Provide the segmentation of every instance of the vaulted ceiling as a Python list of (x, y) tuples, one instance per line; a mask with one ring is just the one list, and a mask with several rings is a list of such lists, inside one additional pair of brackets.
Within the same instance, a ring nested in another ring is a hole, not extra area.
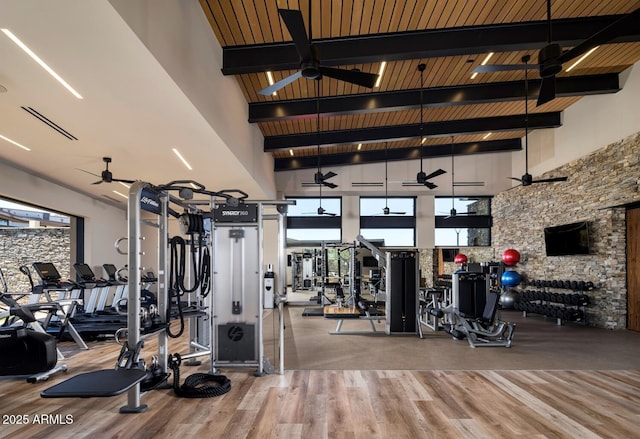
[[(491, 52), (495, 53), (487, 64), (520, 64), (524, 55), (531, 55), (531, 63), (538, 63), (538, 52), (548, 44), (547, 5), (546, 0), (452, 0), (448, 1), (402, 0), (199, 0), (223, 51), (223, 74), (235, 75), (249, 106), (249, 122), (258, 124), (264, 136), (264, 150), (273, 153), (276, 171), (316, 167), (318, 149), (324, 165), (337, 165), (418, 158), (451, 154), (452, 137), (456, 154), (521, 150), (521, 139), (525, 133), (525, 70), (472, 74)], [(561, 126), (561, 112), (585, 95), (614, 93), (621, 88), (620, 73), (640, 59), (640, 26), (635, 18), (617, 29), (614, 36), (568, 73), (569, 62), (557, 76), (556, 98), (537, 107), (536, 103), (541, 81), (538, 69), (529, 70), (528, 128), (533, 129)], [(371, 89), (326, 77), (318, 81), (302, 77), (281, 88), (276, 95), (263, 96), (257, 92), (268, 86), (268, 70), (276, 82), (298, 71), (300, 57), (277, 8), (300, 10), (307, 32), (311, 27), (311, 39), (322, 65), (377, 74), (383, 61), (387, 63), (378, 86)], [(588, 2), (580, 0), (551, 1), (552, 39), (566, 51), (640, 7), (640, 0)], [(422, 75), (417, 66), (423, 62), (427, 66)]]

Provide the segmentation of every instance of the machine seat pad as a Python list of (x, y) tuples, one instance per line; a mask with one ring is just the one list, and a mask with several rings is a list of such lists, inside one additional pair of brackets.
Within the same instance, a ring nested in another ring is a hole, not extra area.
[(82, 374), (78, 375), (44, 390), (40, 393), (41, 397), (46, 398), (80, 397), (80, 398), (99, 397), (110, 397), (122, 394), (145, 379), (146, 373), (144, 370), (136, 369), (107, 369)]

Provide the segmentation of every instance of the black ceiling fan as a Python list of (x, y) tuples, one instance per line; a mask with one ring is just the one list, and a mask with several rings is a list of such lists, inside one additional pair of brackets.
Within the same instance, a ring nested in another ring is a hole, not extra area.
[(450, 218), (454, 218), (458, 216), (467, 215), (476, 215), (476, 211), (458, 212), (455, 208), (455, 184), (454, 157), (455, 153), (454, 148), (454, 138), (455, 137), (451, 136), (451, 162), (452, 184), (451, 193), (452, 193), (451, 197), (452, 201), (452, 207), (450, 211), (449, 210), (449, 215), (444, 218), (445, 220)]
[(407, 212), (396, 211), (398, 212), (391, 211), (388, 205), (388, 160), (387, 155), (388, 145), (385, 141), (385, 179), (384, 183), (385, 187), (385, 206), (382, 212), (383, 215), (405, 215)]
[(105, 183), (118, 182), (130, 184), (134, 184), (134, 180), (117, 179), (113, 178), (112, 172), (109, 169), (109, 164), (113, 160), (109, 157), (103, 157), (102, 159), (105, 164), (106, 168), (102, 171), (100, 175), (97, 175), (87, 171), (80, 169), (82, 171), (95, 176), (99, 177), (101, 179), (91, 184), (98, 184)]
[(429, 181), (431, 179), (446, 173), (446, 171), (439, 169), (427, 175), (423, 170), (423, 151), (424, 147), (423, 142), (424, 142), (423, 123), (423, 108), (424, 104), (423, 101), (424, 79), (424, 72), (426, 68), (426, 64), (422, 63), (418, 65), (418, 69), (420, 72), (421, 87), (420, 88), (420, 171), (417, 173), (416, 180), (418, 184), (423, 185), (430, 189), (435, 189), (437, 185)]
[(317, 126), (316, 130), (318, 139), (317, 148), (317, 171), (314, 175), (314, 183), (318, 185), (319, 189), (319, 206), (317, 210), (317, 214), (320, 215), (336, 216), (336, 214), (328, 212), (322, 207), (322, 187), (325, 186), (331, 189), (337, 188), (338, 185), (327, 180), (338, 175), (331, 171), (323, 173), (321, 168), (320, 145), (320, 110), (319, 106), (320, 98), (320, 78), (318, 78), (316, 84), (316, 95), (317, 99), (316, 102), (317, 111), (316, 120)]
[(326, 181), (338, 175), (334, 172), (330, 171), (323, 174), (321, 167), (320, 134), (320, 81), (318, 78), (316, 81), (316, 120), (317, 128), (316, 126), (317, 142), (317, 171), (314, 175), (314, 183), (320, 186), (325, 186), (331, 189), (337, 188), (339, 186), (331, 182)]
[[(559, 182), (568, 180), (566, 176), (535, 180), (533, 180), (532, 175), (528, 171), (528, 92), (529, 94), (528, 85), (528, 70), (525, 68), (525, 174), (520, 178), (508, 177), (513, 180), (520, 181), (522, 186), (528, 186), (534, 183), (540, 183)], [(530, 55), (525, 55), (522, 59), (525, 66), (530, 59)]]
[(580, 56), (599, 45), (607, 43), (623, 32), (626, 26), (631, 26), (640, 21), (640, 8), (624, 16), (607, 26), (569, 50), (563, 52), (559, 44), (552, 41), (551, 0), (547, 0), (547, 45), (538, 52), (538, 64), (523, 64), (489, 65), (479, 66), (473, 71), (479, 73), (539, 68), (540, 76), (542, 80), (537, 102), (537, 107), (554, 99), (556, 95), (555, 76), (562, 71), (563, 64)]
[(303, 76), (308, 79), (320, 79), (325, 76), (369, 88), (373, 88), (378, 78), (377, 74), (368, 73), (357, 70), (349, 70), (330, 67), (321, 64), (319, 58), (317, 48), (312, 44), (311, 19), (311, 1), (309, 1), (309, 13), (308, 20), (309, 28), (308, 37), (305, 28), (301, 10), (278, 9), (279, 14), (291, 36), (300, 59), (300, 69), (295, 73), (257, 92), (263, 95), (270, 95)]

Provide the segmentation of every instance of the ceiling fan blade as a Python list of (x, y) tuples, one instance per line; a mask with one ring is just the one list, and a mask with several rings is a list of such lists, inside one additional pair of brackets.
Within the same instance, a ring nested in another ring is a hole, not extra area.
[(427, 181), (423, 185), (432, 190), (438, 187), (437, 185), (431, 182)]
[(330, 182), (322, 182), (322, 186), (323, 185), (326, 187), (333, 189), (338, 187), (339, 186), (335, 184)]
[(301, 77), (302, 73), (300, 71), (288, 76), (273, 84), (259, 91), (258, 90), (258, 94), (265, 95), (271, 95), (287, 85)]
[(558, 177), (545, 179), (541, 179), (532, 181), (532, 183), (541, 183), (556, 182), (560, 182), (567, 181), (568, 177), (564, 176), (562, 177)]
[(505, 71), (525, 70), (530, 69), (535, 69), (539, 68), (539, 64), (498, 64), (494, 65), (480, 65), (476, 67), (473, 71), (473, 73), (487, 73)]
[(99, 178), (101, 177), (101, 175), (93, 173), (89, 171), (83, 170), (85, 169), (75, 168), (77, 170)]
[(322, 178), (324, 180), (330, 179), (331, 178), (337, 176), (337, 174), (332, 171), (328, 171), (330, 172), (325, 173)]
[(293, 40), (301, 60), (306, 61), (312, 60), (311, 46), (307, 36), (307, 32), (304, 23), (303, 17), (300, 10), (278, 9), (278, 11)]
[(446, 171), (442, 169), (439, 169), (427, 175), (425, 178), (427, 180), (431, 179), (446, 173)]
[(509, 179), (514, 180), (520, 182), (522, 181), (521, 178), (509, 177), (506, 178)]
[(577, 57), (585, 53), (592, 48), (608, 42), (612, 40), (622, 33), (625, 30), (625, 26), (637, 26), (640, 19), (640, 8), (639, 8), (629, 14), (617, 20), (596, 33), (560, 56), (560, 62), (564, 63)]
[(322, 75), (368, 88), (373, 88), (378, 78), (377, 74), (368, 73), (356, 70), (350, 70), (334, 68), (320, 65), (319, 70)]
[(134, 180), (118, 179), (113, 179), (110, 181), (115, 182), (119, 182), (123, 183), (132, 184), (136, 182)]
[(100, 184), (103, 183), (103, 180), (98, 180), (98, 181), (91, 183), (94, 185)]
[(407, 213), (405, 212), (395, 212), (391, 211), (390, 213), (389, 211), (389, 214), (396, 215), (404, 215)]
[(555, 99), (555, 76), (551, 76), (542, 79), (542, 81), (537, 102), (537, 106), (539, 106), (551, 101), (551, 100)]

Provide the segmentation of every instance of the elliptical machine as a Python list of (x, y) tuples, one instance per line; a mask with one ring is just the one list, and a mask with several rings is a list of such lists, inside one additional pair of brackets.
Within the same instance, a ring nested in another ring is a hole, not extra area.
[(7, 284), (0, 268), (0, 284), (3, 290), (0, 294), (0, 301), (10, 308), (0, 328), (0, 350), (3, 354), (0, 358), (0, 376), (28, 376), (27, 381), (33, 383), (46, 380), (55, 373), (67, 371), (67, 364), (58, 364), (58, 351), (55, 337), (48, 334), (43, 330), (33, 313), (39, 311), (55, 313), (59, 310), (59, 305), (53, 303), (49, 304), (32, 304), (20, 306), (7, 289)]

